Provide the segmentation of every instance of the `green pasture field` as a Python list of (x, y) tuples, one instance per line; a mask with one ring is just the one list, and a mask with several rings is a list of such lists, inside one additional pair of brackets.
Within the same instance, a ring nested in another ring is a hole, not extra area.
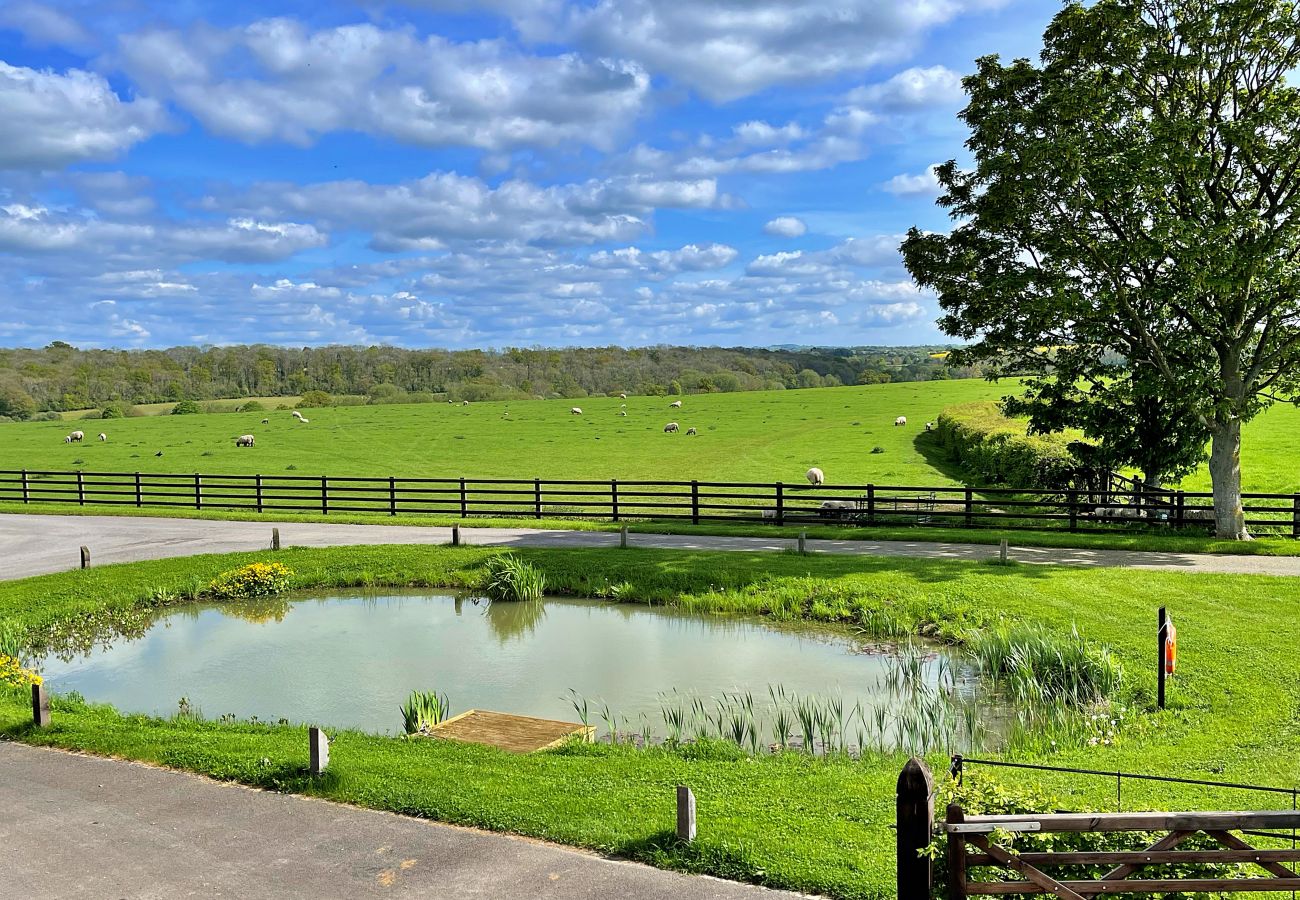
[[(279, 406), (295, 398), (261, 398), (267, 412), (150, 416), (98, 421), (15, 423), (0, 426), (0, 468), (173, 473), (430, 477), (736, 481), (801, 483), (809, 466), (822, 467), (828, 483), (934, 486), (959, 485), (961, 475), (924, 434), (924, 425), (951, 404), (1001, 397), (1015, 385), (959, 380), (784, 391), (691, 395), (680, 398), (644, 397), (482, 403), (349, 406), (302, 410), (310, 424), (300, 424)], [(1242, 461), (1246, 491), (1289, 492), (1300, 489), (1300, 411), (1278, 404), (1244, 427)], [(1204, 468), (1184, 481), (1186, 490), (1209, 490), (1208, 472)], [(236, 449), (233, 438), (249, 432), (257, 438), (254, 449)], [(62, 437), (75, 427), (88, 436), (84, 444), (64, 444)], [(678, 421), (681, 432), (665, 435), (663, 426)], [(906, 427), (892, 425), (899, 414), (908, 418)], [(669, 409), (671, 399), (682, 399), (682, 409)], [(101, 430), (110, 438), (103, 444), (94, 439)]]
[[(625, 747), (581, 746), (524, 756), (447, 742), (412, 741), (353, 732), (332, 732), (331, 772), (321, 780), (308, 777), (306, 727), (157, 719), (56, 697), (52, 727), (36, 732), (21, 692), (0, 690), (0, 737), (157, 763), (273, 790), (304, 793), (373, 808), (549, 839), (663, 866), (854, 899), (894, 897), (894, 784), (903, 759), (894, 753), (811, 759), (796, 752), (748, 758), (720, 746), (636, 751)], [(666, 604), (707, 615), (758, 614), (780, 619), (865, 624), (880, 616), (956, 643), (1003, 620), (1038, 624), (1061, 636), (1076, 627), (1083, 637), (1110, 647), (1125, 668), (1117, 703), (1128, 710), (1111, 745), (1037, 743), (1014, 757), (1022, 761), (1288, 786), (1300, 783), (1300, 687), (1294, 648), (1300, 645), (1300, 589), (1293, 579), (812, 555), (687, 553), (633, 549), (516, 551), (545, 572), (551, 591), (593, 597), (619, 585), (620, 600)], [(138, 617), (239, 564), (276, 559), (292, 567), (296, 588), (391, 585), (473, 587), (482, 583), (484, 563), (497, 551), (480, 548), (362, 547), (198, 557), (95, 568), (0, 584), (0, 622), (36, 635), (75, 632)], [(1290, 798), (1192, 786), (1124, 783), (1124, 809), (1235, 809), (1290, 805)], [(1115, 809), (1114, 779), (1008, 772), (998, 777), (1006, 785), (1038, 784), (1058, 795), (1061, 809)], [(1167, 604), (1179, 628), (1179, 666), (1164, 713), (1153, 710), (1155, 609)], [(700, 840), (687, 848), (671, 839), (675, 784), (692, 785), (699, 802)], [(474, 697), (451, 697), (457, 710), (473, 706)], [(941, 780), (946, 758), (929, 760)], [(967, 778), (988, 777), (973, 766)]]

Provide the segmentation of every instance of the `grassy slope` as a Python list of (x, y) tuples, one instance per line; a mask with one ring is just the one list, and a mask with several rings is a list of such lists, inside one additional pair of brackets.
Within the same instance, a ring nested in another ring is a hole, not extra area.
[[(667, 752), (644, 754), (606, 748), (519, 758), (476, 747), (416, 744), (356, 734), (339, 734), (332, 753), (335, 775), (315, 785), (303, 779), (306, 742), (301, 728), (174, 724), (92, 708), (58, 709), (56, 727), (38, 735), (27, 730), (22, 702), (0, 699), (0, 730), (38, 742), (152, 760), (268, 787), (312, 792), (365, 805), (555, 839), (673, 866), (851, 897), (892, 897), (892, 794), (900, 759), (874, 757), (858, 762), (773, 758), (755, 760), (693, 759)], [(1180, 629), (1180, 673), (1171, 693), (1171, 710), (1161, 715), (1144, 714), (1114, 747), (1070, 748), (1050, 756), (1051, 763), (1291, 785), (1298, 779), (1300, 685), (1295, 677), (1294, 647), (1300, 645), (1299, 588), (1285, 579), (963, 564), (958, 562), (634, 551), (522, 551), (546, 570), (551, 586), (586, 596), (626, 580), (640, 599), (671, 602), (705, 613), (757, 612), (778, 617), (854, 621), (867, 610), (886, 608), (907, 620), (933, 623), (954, 635), (1003, 617), (1037, 620), (1062, 631), (1076, 624), (1086, 637), (1112, 645), (1126, 664), (1131, 702), (1149, 704), (1155, 606), (1168, 603)], [(106, 567), (0, 585), (0, 618), (32, 625), (102, 608), (133, 605), (153, 588), (201, 583), (226, 567), (269, 555), (246, 554)], [(299, 584), (473, 584), (490, 550), (392, 547), (289, 551), (278, 556), (296, 569)], [(1125, 787), (1126, 807), (1243, 807), (1261, 799), (1176, 787)], [(667, 841), (674, 783), (691, 783), (700, 799), (701, 839), (698, 848), (686, 852)], [(1073, 804), (1113, 802), (1113, 782), (1082, 779), (1056, 784)]]

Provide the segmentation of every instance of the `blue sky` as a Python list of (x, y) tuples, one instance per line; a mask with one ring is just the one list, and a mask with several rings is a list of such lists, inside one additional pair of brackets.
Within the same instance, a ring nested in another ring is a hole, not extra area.
[(960, 79), (981, 55), (1033, 56), (1057, 3), (1046, 0), (463, 0), (372, 2), (207, 0), (0, 0), (0, 344), (34, 346), (58, 339), (84, 346), (139, 347), (249, 342), (467, 347), (682, 344), (913, 344), (940, 341), (935, 300), (910, 282), (896, 249), (908, 226), (945, 229), (929, 167), (962, 154)]

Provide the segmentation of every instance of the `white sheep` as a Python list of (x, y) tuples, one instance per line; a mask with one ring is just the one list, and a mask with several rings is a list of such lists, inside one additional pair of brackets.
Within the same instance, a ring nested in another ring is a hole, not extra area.
[(926, 422), (924, 427), (926, 432), (931, 432), (935, 429), (935, 422)]
[(806, 477), (810, 484), (814, 486), (819, 486), (823, 484), (825, 480), (824, 472), (820, 468), (814, 467), (806, 471)]
[(689, 427), (686, 432), (687, 435), (697, 435), (697, 429), (694, 427)]
[(269, 423), (269, 419), (265, 418), (261, 420), (261, 424), (264, 425), (268, 425)]
[(895, 419), (894, 424), (896, 426), (904, 426), (907, 424), (907, 420), (906, 416), (899, 416)]
[(236, 438), (235, 445), (237, 448), (242, 447), (254, 447), (255, 441), (254, 435), (250, 434), (245, 434)]
[(581, 415), (584, 413), (580, 407), (572, 407), (570, 411), (572, 415)]
[(676, 433), (679, 429), (679, 424), (676, 422), (670, 422), (665, 425), (663, 429), (665, 433)]
[(618, 398), (625, 400), (627, 399), (627, 394), (625, 393), (620, 393)]
[(302, 414), (296, 409), (291, 412), (292, 416), (297, 419), (303, 419)]
[(65, 435), (63, 441), (65, 444), (69, 444), (73, 441), (71, 435)]
[(669, 404), (670, 408), (682, 408), (682, 400), (676, 400)]
[(106, 442), (108, 438), (105, 433), (99, 433), (97, 437), (98, 441), (102, 442)]
[(470, 405), (470, 401), (466, 400), (462, 400), (462, 406), (466, 406)]
[(83, 431), (73, 431), (69, 436), (72, 442), (79, 442), (83, 441), (85, 436)]
[(303, 416), (298, 416), (298, 421), (303, 424), (309, 424), (310, 420)]
[(627, 414), (626, 410), (619, 410), (618, 415), (622, 417), (626, 417), (628, 415)]

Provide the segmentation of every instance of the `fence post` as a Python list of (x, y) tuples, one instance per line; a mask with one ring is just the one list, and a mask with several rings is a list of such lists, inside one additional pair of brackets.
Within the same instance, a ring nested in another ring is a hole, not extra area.
[(389, 516), (397, 516), (395, 477), (391, 476), (388, 479), (389, 505)]
[(326, 476), (322, 475), (320, 479), (321, 497), (321, 511), (323, 515), (328, 515), (328, 480)]
[(777, 526), (784, 526), (784, 487), (783, 482), (777, 482), (775, 486), (775, 494), (776, 504), (775, 513)]
[(1177, 526), (1181, 527), (1184, 523), (1185, 495), (1183, 491), (1179, 490), (1176, 495), (1176, 517), (1175, 521)]
[(678, 785), (676, 789), (677, 810), (676, 817), (676, 835), (678, 840), (684, 843), (691, 843), (695, 840), (697, 832), (696, 809), (696, 802), (692, 791), (688, 786)]
[(1131, 503), (1140, 509), (1143, 505), (1144, 499), (1143, 491), (1144, 487), (1143, 481), (1140, 475), (1135, 475), (1132, 481), (1133, 485)]
[[(949, 897), (953, 900), (967, 900), (967, 889), (966, 843), (964, 836), (960, 834), (949, 833), (947, 850), (948, 862)], [(952, 803), (947, 806), (946, 822), (950, 824), (959, 824), (964, 822), (964, 811), (958, 803)]]
[(262, 513), (264, 508), (263, 489), (263, 481), (262, 477), (259, 473), (255, 478), (256, 509), (258, 513)]
[(618, 486), (616, 479), (611, 479), (610, 485), (611, 491), (611, 503), (612, 521), (618, 523), (620, 519), (619, 506)]
[(1295, 493), (1293, 500), (1292, 535), (1293, 539), (1300, 539), (1300, 493)]
[(77, 480), (78, 502), (79, 505), (84, 505), (84, 477), (82, 471), (78, 469), (77, 474)]
[(91, 563), (90, 550), (84, 545), (80, 547), (80, 568), (84, 570), (89, 568)]
[(467, 498), (465, 477), (459, 478), (459, 487), (460, 509), (461, 518), (467, 518)]
[(193, 477), (194, 479), (194, 498), (196, 511), (202, 509), (201, 483), (201, 476), (196, 472)]
[(869, 526), (875, 524), (875, 484), (867, 484), (867, 494), (866, 498), (867, 504), (867, 522)]
[(1078, 505), (1078, 491), (1075, 489), (1069, 489), (1067, 496), (1067, 500), (1069, 507), (1068, 511), (1069, 515), (1069, 531), (1073, 532), (1077, 531)]
[(699, 525), (699, 496), (698, 481), (692, 479), (691, 486), (691, 493), (692, 525)]
[(137, 508), (142, 507), (143, 503), (142, 485), (141, 478), (141, 473), (137, 472), (134, 475), (135, 503)]
[[(26, 469), (23, 469), (21, 473), (21, 486), (23, 503), (26, 504), (29, 502), (29, 491), (28, 474)], [(1300, 509), (1300, 495), (1299, 494), (1297, 502), (1298, 504), (1297, 508)]]
[(964, 494), (964, 500), (965, 516), (964, 521), (967, 528), (972, 527), (973, 523), (973, 492), (971, 488), (966, 488)]
[(929, 858), (921, 855), (921, 851), (931, 843), (934, 827), (934, 783), (930, 770), (921, 759), (912, 756), (904, 766), (897, 781), (896, 807), (897, 893), (899, 900), (929, 900), (932, 886), (932, 866)]
[(271, 549), (278, 552), (281, 548), (281, 541), (280, 532), (278, 527), (273, 527), (272, 532), (272, 536)]
[(797, 543), (797, 547), (799, 555), (806, 555), (807, 552), (806, 547), (806, 531), (801, 531), (798, 536)]
[(534, 518), (540, 520), (542, 517), (542, 505), (541, 486), (540, 479), (535, 478), (534, 481)]
[(1161, 606), (1158, 610), (1157, 644), (1158, 648), (1157, 681), (1157, 709), (1165, 709), (1166, 679), (1165, 668), (1165, 635), (1167, 615), (1165, 606)]
[(453, 525), (451, 528), (451, 546), (460, 546), (460, 530), (458, 525)]
[(51, 722), (51, 713), (49, 697), (43, 684), (33, 684), (32, 689), (32, 704), (33, 720), (36, 727), (41, 728), (48, 727)]
[(309, 756), (309, 770), (311, 775), (318, 776), (325, 771), (329, 763), (329, 740), (326, 734), (318, 727), (312, 726), (309, 730), (310, 751)]
[(619, 545), (621, 549), (626, 549), (628, 546), (628, 527), (624, 524), (620, 529), (620, 543)]

